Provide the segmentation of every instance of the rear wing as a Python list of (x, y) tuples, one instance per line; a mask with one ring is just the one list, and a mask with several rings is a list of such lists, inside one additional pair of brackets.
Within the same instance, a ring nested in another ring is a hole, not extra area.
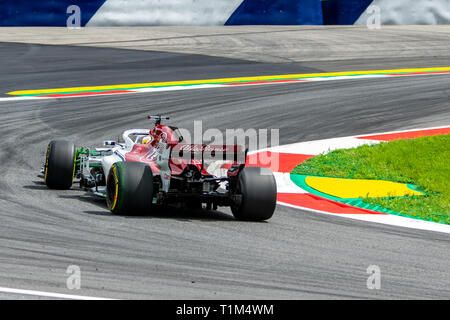
[(171, 159), (183, 159), (188, 161), (195, 160), (201, 160), (201, 163), (218, 161), (225, 162), (229, 162), (235, 165), (245, 164), (247, 153), (248, 150), (239, 145), (222, 145), (200, 144), (183, 144), (181, 143), (173, 146), (171, 154)]

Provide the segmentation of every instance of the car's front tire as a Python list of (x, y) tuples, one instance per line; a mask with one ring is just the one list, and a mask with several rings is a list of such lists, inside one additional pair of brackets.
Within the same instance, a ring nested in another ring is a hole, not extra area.
[(49, 189), (68, 189), (72, 186), (75, 172), (76, 153), (76, 149), (73, 143), (65, 140), (54, 140), (49, 143), (46, 156), (46, 160), (44, 168), (44, 180)]
[(237, 220), (253, 221), (263, 221), (271, 218), (276, 208), (277, 189), (275, 179), (271, 170), (267, 168), (253, 167), (245, 167), (239, 174), (238, 180), (237, 193), (242, 195), (242, 200), (240, 204), (231, 207), (233, 214)]
[(153, 175), (150, 167), (144, 163), (134, 162), (118, 162), (113, 164), (108, 174), (107, 183), (106, 196), (108, 209), (114, 214), (123, 215), (142, 215), (150, 212), (152, 207), (153, 193)]

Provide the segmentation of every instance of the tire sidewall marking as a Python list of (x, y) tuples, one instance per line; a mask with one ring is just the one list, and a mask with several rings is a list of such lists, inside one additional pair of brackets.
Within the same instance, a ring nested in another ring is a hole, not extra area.
[(72, 182), (72, 184), (75, 176), (76, 167), (77, 151), (74, 146), (74, 152), (73, 167)]
[(45, 166), (44, 175), (44, 183), (47, 183), (47, 179), (48, 169), (49, 160), (50, 150), (51, 144), (49, 144), (47, 150)]
[(113, 170), (113, 174), (115, 186), (115, 193), (112, 205), (110, 210), (113, 211), (115, 208), (117, 204), (118, 200), (118, 185), (117, 168), (116, 170), (117, 166), (115, 165), (113, 165), (112, 170)]

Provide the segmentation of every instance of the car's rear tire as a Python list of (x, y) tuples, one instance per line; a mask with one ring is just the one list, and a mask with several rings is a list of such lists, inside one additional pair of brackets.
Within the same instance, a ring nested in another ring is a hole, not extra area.
[(239, 206), (231, 206), (232, 212), (236, 219), (247, 221), (262, 221), (270, 219), (275, 211), (277, 194), (276, 182), (271, 170), (267, 168), (253, 167), (245, 167), (240, 173), (237, 193), (242, 194), (242, 200)]
[(150, 167), (144, 163), (134, 162), (118, 162), (113, 164), (109, 172), (107, 180), (106, 196), (108, 209), (114, 214), (123, 215), (142, 215), (150, 212), (152, 208), (153, 192), (153, 175)]
[(44, 180), (49, 189), (68, 189), (72, 186), (75, 172), (76, 150), (73, 143), (65, 140), (54, 140), (49, 143), (46, 156), (46, 160), (44, 170)]

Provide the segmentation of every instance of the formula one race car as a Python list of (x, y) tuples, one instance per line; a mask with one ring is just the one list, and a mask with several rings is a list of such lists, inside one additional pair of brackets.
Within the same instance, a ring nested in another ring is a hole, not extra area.
[[(93, 194), (106, 198), (107, 207), (113, 214), (134, 215), (150, 213), (154, 210), (169, 205), (212, 209), (216, 210), (218, 206), (230, 206), (235, 219), (251, 221), (261, 221), (271, 218), (276, 206), (277, 189), (275, 179), (270, 169), (258, 167), (246, 167), (247, 150), (238, 145), (187, 144), (177, 127), (161, 125), (161, 120), (169, 118), (162, 116), (148, 116), (156, 122), (153, 129), (131, 129), (122, 133), (123, 142), (105, 141), (102, 148), (89, 149), (84, 147), (76, 148), (73, 143), (65, 140), (54, 140), (49, 143), (44, 165), (41, 172), (49, 189), (70, 189), (75, 178), (79, 180), (80, 188)], [(213, 162), (218, 162), (226, 173), (219, 177), (209, 172)]]

